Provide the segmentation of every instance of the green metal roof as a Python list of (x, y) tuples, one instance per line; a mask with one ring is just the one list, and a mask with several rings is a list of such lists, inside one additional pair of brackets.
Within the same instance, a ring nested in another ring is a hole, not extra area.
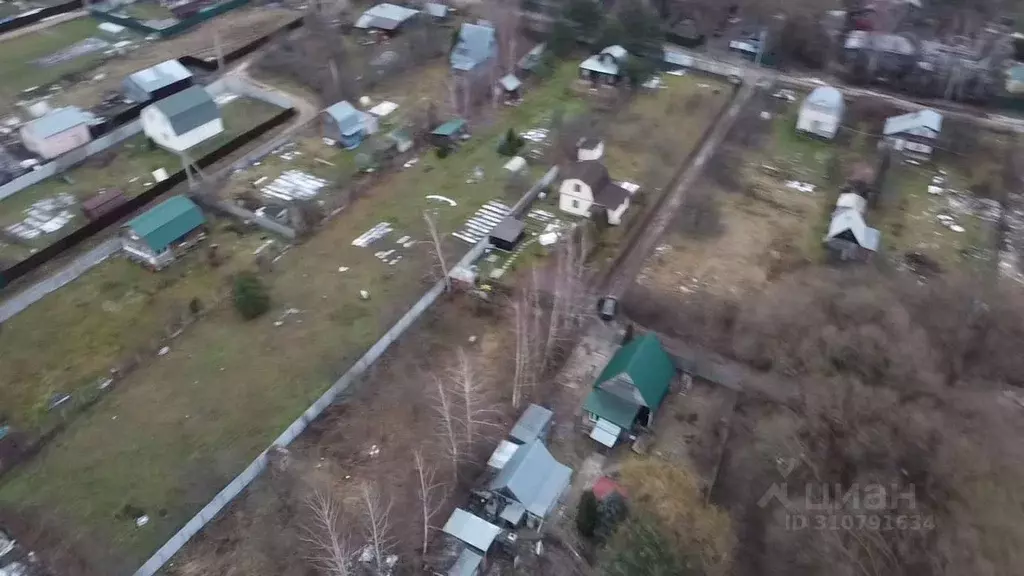
[(652, 333), (647, 333), (636, 338), (618, 350), (601, 373), (595, 383), (595, 388), (599, 388), (603, 383), (623, 375), (627, 376), (629, 380), (637, 389), (652, 411), (658, 407), (668, 392), (672, 379), (675, 375), (676, 369), (672, 359), (663, 349), (657, 336)]
[(466, 123), (466, 121), (462, 119), (454, 119), (446, 122), (436, 128), (432, 133), (433, 135), (444, 136), (451, 136), (461, 130)]
[(178, 195), (168, 199), (128, 222), (127, 226), (145, 242), (154, 252), (160, 252), (167, 248), (170, 244), (188, 234), (205, 223), (205, 218), (199, 207), (187, 197)]
[(193, 86), (158, 101), (152, 105), (162, 112), (178, 136), (186, 133), (221, 117), (219, 109), (216, 103), (206, 90), (200, 86)]
[(588, 395), (583, 406), (584, 411), (592, 413), (626, 430), (630, 430), (632, 426), (640, 407), (604, 390), (595, 387)]

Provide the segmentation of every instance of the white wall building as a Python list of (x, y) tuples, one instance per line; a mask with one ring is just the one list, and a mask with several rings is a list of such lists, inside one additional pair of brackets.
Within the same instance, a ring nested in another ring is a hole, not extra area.
[(559, 207), (563, 212), (584, 217), (590, 217), (596, 205), (602, 207), (607, 211), (607, 222), (612, 225), (619, 225), (623, 216), (629, 207), (630, 193), (619, 185), (611, 181), (607, 170), (603, 164), (597, 161), (585, 161), (575, 163), (566, 170), (565, 178), (559, 188)]
[(160, 146), (173, 152), (183, 152), (223, 132), (224, 128), (219, 109), (215, 101), (202, 87), (193, 86), (148, 106), (141, 112), (141, 121), (145, 134)]
[(84, 145), (93, 140), (88, 125), (95, 119), (93, 115), (76, 107), (72, 106), (55, 110), (22, 126), (20, 130), (21, 140), (27, 149), (47, 160), (51, 159)]
[(842, 95), (839, 90), (830, 86), (820, 86), (811, 92), (801, 104), (796, 127), (798, 131), (829, 139), (834, 138), (842, 122), (845, 106)]

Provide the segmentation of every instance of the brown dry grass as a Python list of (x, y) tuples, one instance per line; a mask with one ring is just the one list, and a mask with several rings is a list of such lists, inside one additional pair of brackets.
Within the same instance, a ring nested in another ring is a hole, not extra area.
[[(302, 547), (288, 551), (266, 546), (262, 534), (273, 533), (279, 540), (293, 538), (308, 521), (301, 499), (311, 486), (326, 487), (341, 501), (350, 498), (362, 482), (370, 483), (392, 502), (393, 534), (401, 563), (400, 573), (418, 573), (419, 507), (412, 451), (420, 448), (440, 479), (447, 484), (448, 502), (433, 522), (440, 526), (452, 508), (465, 500), (465, 479), (472, 478), (476, 465), (463, 467), (461, 486), (455, 486), (440, 443), (434, 440), (437, 422), (434, 411), (433, 375), (441, 375), (456, 362), (456, 350), (465, 348), (499, 411), (494, 420), (501, 425), (486, 429), (488, 439), (477, 444), (472, 458), (481, 462), (511, 419), (510, 394), (505, 376), (512, 368), (512, 335), (500, 309), (479, 308), (467, 296), (458, 296), (456, 300), (441, 303), (416, 325), (354, 389), (346, 401), (330, 409), (290, 450), (288, 475), (271, 473), (263, 477), (224, 515), (204, 530), (202, 539), (187, 547), (172, 573), (182, 576), (206, 574), (261, 576), (305, 573)], [(357, 526), (358, 509), (350, 503), (345, 515), (356, 546), (363, 544)], [(477, 337), (475, 344), (467, 342), (472, 335)]]
[(716, 294), (730, 295), (759, 290), (781, 272), (797, 266), (806, 259), (810, 251), (811, 223), (820, 217), (822, 196), (813, 196), (786, 189), (779, 181), (766, 181), (755, 196), (722, 190), (706, 179), (698, 186), (712, 186), (719, 206), (721, 233), (709, 238), (691, 238), (677, 231), (672, 232), (651, 258), (638, 280), (640, 284), (666, 293), (686, 295), (704, 289)]

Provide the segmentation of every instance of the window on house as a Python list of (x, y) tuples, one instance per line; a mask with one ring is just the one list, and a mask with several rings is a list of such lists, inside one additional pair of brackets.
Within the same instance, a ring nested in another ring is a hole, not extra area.
[(577, 182), (573, 184), (573, 188), (574, 192), (578, 193), (582, 192), (582, 185)]
[(580, 207), (580, 202), (577, 200), (572, 200), (572, 207), (575, 209), (579, 209)]
[(599, 419), (597, 415), (591, 412), (586, 412), (589, 423), (597, 423)]

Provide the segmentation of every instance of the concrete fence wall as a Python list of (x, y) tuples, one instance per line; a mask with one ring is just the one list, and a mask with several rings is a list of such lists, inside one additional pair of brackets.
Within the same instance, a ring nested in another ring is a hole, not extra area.
[[(194, 536), (263, 472), (268, 464), (268, 452), (274, 448), (288, 446), (318, 417), (364, 374), (367, 370), (445, 291), (445, 283), (441, 279), (427, 292), (342, 376), (289, 426), (267, 448), (161, 547), (135, 572), (133, 576), (154, 576)], [(459, 266), (468, 266), (481, 257), (489, 243), (484, 239), (470, 250), (459, 262)]]
[[(259, 455), (136, 571), (133, 576), (153, 576), (225, 507), (256, 479), (268, 466), (268, 452), (274, 448), (288, 446), (317, 418), (366, 372), (384, 353), (445, 291), (445, 282), (442, 278), (429, 290), (343, 375), (274, 440), (272, 444)], [(558, 167), (553, 167), (513, 206), (512, 215), (522, 215), (542, 191), (550, 186), (558, 176)], [(483, 255), (489, 244), (486, 237), (467, 252), (455, 267), (468, 267)]]
[(7, 183), (0, 187), (0, 201), (10, 197), (24, 189), (62, 172), (91, 156), (106, 150), (141, 132), (142, 128), (140, 121), (135, 120), (113, 130), (109, 133), (67, 153), (42, 166)]
[(227, 75), (210, 84), (206, 88), (209, 93), (216, 96), (226, 93), (232, 93), (260, 100), (282, 108), (290, 108), (295, 105), (289, 98), (280, 93), (263, 89), (248, 81), (235, 76)]

